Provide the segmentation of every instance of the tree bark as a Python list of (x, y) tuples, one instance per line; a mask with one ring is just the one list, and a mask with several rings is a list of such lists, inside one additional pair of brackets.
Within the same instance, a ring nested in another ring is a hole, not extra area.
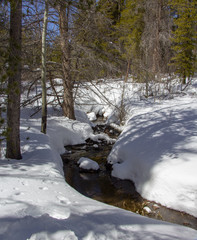
[(64, 116), (65, 116), (71, 119), (75, 119), (74, 109), (73, 90), (73, 81), (72, 81), (70, 69), (71, 69), (70, 56), (70, 50), (69, 33), (69, 29), (68, 25), (69, 21), (69, 4), (65, 5), (65, 3), (61, 3), (59, 7), (59, 16), (60, 36), (60, 41), (62, 56), (62, 60), (63, 80), (63, 89), (64, 87), (63, 102), (62, 107)]
[(129, 57), (127, 64), (127, 69), (125, 77), (123, 84), (123, 87), (121, 97), (120, 111), (119, 116), (120, 122), (121, 124), (123, 120), (124, 122), (125, 115), (124, 100), (125, 90), (126, 84), (128, 80), (129, 73), (131, 64), (131, 61)]
[(10, 19), (10, 43), (9, 64), (9, 68), (8, 75), (9, 73), (8, 86), (8, 94), (7, 115), (7, 127), (8, 129), (7, 140), (6, 157), (13, 159), (22, 159), (20, 148), (20, 104), (21, 82), (21, 37), (22, 15), (22, 0), (17, 0), (15, 1), (11, 1), (10, 6), (11, 6)]
[(42, 92), (42, 114), (41, 131), (42, 133), (46, 134), (47, 122), (47, 108), (46, 85), (46, 40), (47, 28), (48, 10), (48, 0), (45, 0), (45, 8), (43, 24), (42, 39), (42, 69), (41, 74)]

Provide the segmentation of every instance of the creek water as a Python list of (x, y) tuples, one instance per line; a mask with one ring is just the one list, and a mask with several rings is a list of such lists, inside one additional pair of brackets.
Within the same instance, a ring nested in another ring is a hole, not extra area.
[[(64, 173), (66, 182), (82, 194), (93, 199), (118, 207), (149, 217), (182, 225), (197, 229), (197, 218), (185, 213), (173, 210), (142, 198), (136, 190), (133, 182), (128, 180), (122, 180), (112, 177), (110, 167), (106, 164), (106, 160), (111, 150), (112, 146), (104, 141), (96, 142), (97, 146), (95, 149), (95, 142), (88, 139), (85, 144), (69, 146), (65, 147), (71, 153), (66, 153), (62, 155)], [(93, 172), (86, 171), (79, 168), (77, 162), (80, 157), (87, 157), (97, 162), (100, 167), (100, 171), (96, 172), (92, 171)], [(96, 133), (105, 132), (111, 137), (118, 137), (118, 132), (111, 128), (101, 125), (95, 128)]]

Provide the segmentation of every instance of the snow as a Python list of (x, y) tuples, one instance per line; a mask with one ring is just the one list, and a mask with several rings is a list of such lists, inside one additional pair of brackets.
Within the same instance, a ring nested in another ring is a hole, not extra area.
[(96, 150), (97, 148), (98, 150), (99, 146), (98, 144), (94, 144), (93, 146)]
[(131, 117), (118, 140), (114, 146), (108, 158), (108, 162), (113, 163), (113, 168), (112, 175), (122, 179), (130, 179), (134, 182), (138, 192), (145, 198), (149, 200), (153, 200), (165, 206), (178, 210), (186, 212), (197, 217), (197, 176), (196, 172), (197, 166), (197, 105), (196, 98), (187, 97), (177, 98), (173, 100), (164, 101), (149, 108), (146, 113), (138, 111), (136, 115)]
[(108, 143), (110, 144), (115, 143), (116, 140), (112, 138), (110, 138), (107, 134), (103, 133), (100, 133), (96, 135), (92, 134), (91, 133), (89, 137), (94, 141), (97, 141), (98, 142), (102, 140), (104, 140)]
[(146, 206), (143, 208), (146, 212), (151, 213), (151, 209), (148, 207)]
[[(122, 239), (127, 240), (153, 240), (164, 239), (193, 240), (197, 239), (197, 231), (186, 227), (147, 218), (85, 197), (72, 188), (65, 182), (60, 155), (65, 151), (64, 145), (84, 143), (87, 138), (98, 140), (115, 141), (104, 134), (94, 135), (88, 118), (82, 111), (77, 110), (78, 116), (75, 121), (53, 115), (49, 110), (47, 130), (47, 135), (41, 134), (40, 129), (41, 119), (37, 114), (30, 118), (33, 108), (24, 107), (21, 114), (21, 146), (23, 159), (19, 161), (2, 158), (0, 162), (0, 240), (73, 240), (77, 239), (106, 240)], [(123, 127), (123, 131), (115, 145), (109, 157), (109, 161), (114, 163), (113, 175), (134, 180), (138, 190), (141, 194), (169, 206), (190, 212), (196, 216), (196, 158), (196, 138), (197, 110), (196, 97), (188, 96), (152, 104), (143, 102), (128, 107), (127, 124)], [(102, 112), (106, 111), (108, 116), (114, 116), (112, 123), (116, 126), (117, 121), (113, 112), (113, 107), (106, 105), (92, 94), (96, 100), (101, 102), (99, 106), (86, 111)], [(110, 91), (106, 91), (106, 87), (100, 88), (112, 97), (118, 97), (118, 83), (115, 84), (113, 95), (111, 85), (109, 85)], [(133, 97), (136, 93), (128, 95)], [(135, 87), (131, 88), (136, 91)], [(131, 102), (130, 98), (127, 103)]]
[[(65, 152), (65, 150), (64, 146), (69, 145), (80, 144), (85, 143), (85, 139), (87, 139), (90, 135), (94, 137), (93, 131), (91, 127), (87, 122), (86, 124), (86, 119), (82, 122), (77, 121), (73, 121), (68, 119), (67, 120), (65, 124), (65, 117), (51, 117), (48, 121), (49, 128), (48, 129), (48, 134), (53, 137), (51, 137), (50, 140), (53, 147), (61, 154)], [(80, 119), (82, 119), (83, 115), (82, 115)], [(66, 127), (65, 129), (65, 125), (66, 123)]]
[(91, 113), (87, 113), (87, 115), (90, 121), (95, 121), (97, 118), (95, 112), (89, 112)]
[(75, 109), (75, 116), (76, 120), (80, 121), (81, 122), (87, 123), (91, 126), (95, 126), (94, 125), (91, 121), (93, 120), (89, 120), (88, 116), (84, 111), (77, 109)]
[(78, 160), (77, 164), (78, 163), (80, 168), (88, 170), (97, 170), (95, 171), (99, 170), (99, 166), (98, 163), (88, 158), (82, 157)]

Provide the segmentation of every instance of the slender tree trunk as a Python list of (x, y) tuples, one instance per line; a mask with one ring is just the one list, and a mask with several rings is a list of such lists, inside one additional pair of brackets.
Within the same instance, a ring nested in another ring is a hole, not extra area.
[(120, 120), (120, 123), (124, 120), (125, 116), (124, 101), (125, 90), (126, 84), (128, 80), (129, 72), (131, 64), (131, 60), (129, 58), (127, 64), (127, 69), (123, 85), (122, 93), (121, 98), (120, 112), (119, 116)]
[(47, 122), (47, 107), (46, 90), (46, 39), (47, 29), (48, 11), (48, 0), (45, 0), (45, 6), (44, 19), (43, 23), (42, 40), (42, 69), (41, 74), (42, 92), (42, 115), (41, 132), (45, 134), (46, 134)]
[(62, 59), (63, 79), (63, 88), (64, 86), (63, 102), (62, 107), (64, 116), (65, 116), (71, 119), (75, 119), (74, 109), (73, 90), (73, 83), (71, 78), (71, 74), (70, 70), (71, 66), (70, 61), (70, 53), (69, 32), (68, 22), (69, 18), (69, 6), (66, 6), (65, 3), (61, 3), (59, 7), (59, 16), (60, 36), (60, 42), (62, 54)]
[(13, 159), (22, 159), (20, 148), (20, 103), (21, 81), (21, 42), (22, 8), (22, 0), (17, 0), (15, 1), (11, 1), (10, 6), (11, 4), (10, 21), (10, 43), (9, 66), (8, 92), (7, 116), (7, 126), (8, 130), (7, 141), (6, 157)]

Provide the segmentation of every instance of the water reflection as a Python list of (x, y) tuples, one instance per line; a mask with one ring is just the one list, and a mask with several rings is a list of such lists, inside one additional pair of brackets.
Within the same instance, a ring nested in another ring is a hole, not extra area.
[[(197, 229), (197, 218), (190, 215), (161, 206), (142, 198), (136, 191), (134, 185), (131, 181), (123, 180), (111, 177), (110, 172), (106, 168), (105, 163), (112, 146), (105, 144), (100, 143), (99, 149), (94, 149), (92, 144), (86, 144), (88, 145), (67, 146), (66, 149), (72, 151), (72, 154), (66, 154), (62, 155), (64, 166), (64, 170), (66, 182), (82, 194), (86, 196), (102, 202), (122, 208), (146, 216), (153, 218), (162, 220), (187, 226)], [(85, 172), (78, 167), (77, 162), (80, 157), (87, 157), (93, 160), (97, 161), (100, 166), (101, 171), (97, 173), (89, 173)], [(147, 206), (151, 210), (147, 212)]]

